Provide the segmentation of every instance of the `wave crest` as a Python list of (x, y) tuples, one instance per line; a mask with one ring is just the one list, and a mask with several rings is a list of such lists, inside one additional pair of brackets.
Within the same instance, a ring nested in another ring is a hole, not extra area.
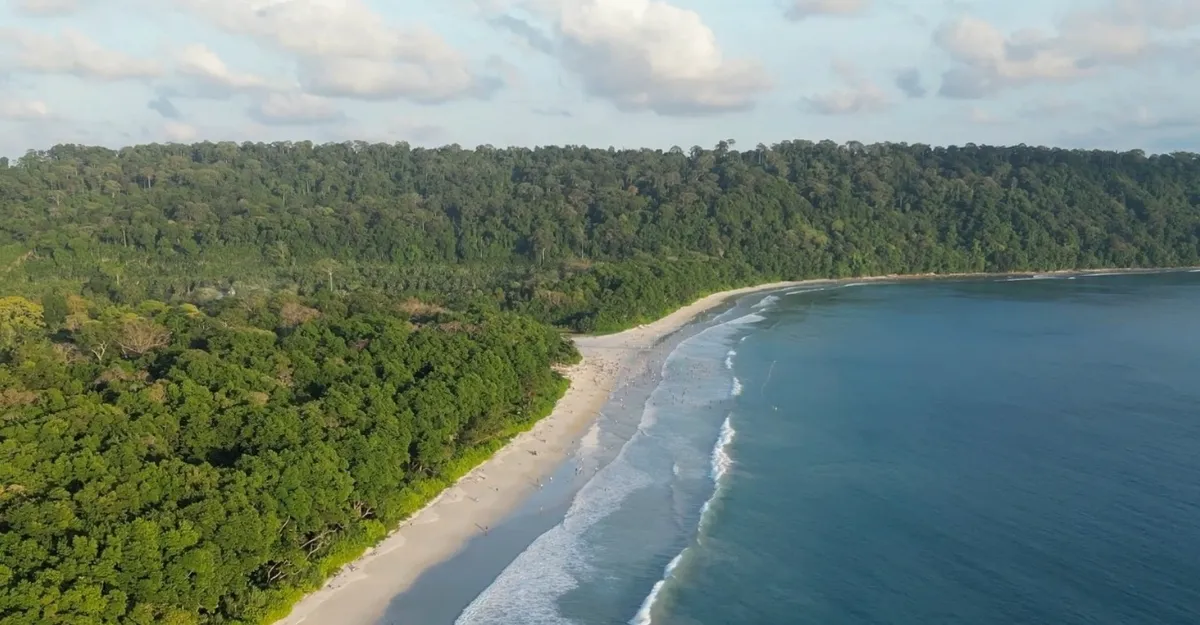
[[(703, 530), (709, 518), (713, 503), (719, 495), (724, 478), (735, 463), (730, 454), (730, 447), (737, 435), (729, 414), (723, 422), (718, 439), (714, 446), (711, 457), (711, 477), (715, 487), (712, 495), (701, 508), (699, 528), (696, 541), (702, 544)], [(668, 564), (661, 579), (655, 583), (633, 618), (629, 621), (629, 625), (652, 625), (652, 610), (666, 583), (672, 579), (676, 570), (689, 548), (685, 548)]]
[(651, 611), (659, 596), (665, 583), (672, 578), (674, 572), (689, 549), (686, 548), (672, 559), (665, 569), (662, 579), (655, 583), (649, 594), (643, 602), (635, 616), (629, 621), (629, 625), (651, 625), (652, 621)]
[(779, 301), (779, 297), (775, 295), (768, 295), (752, 307), (753, 310), (761, 310), (769, 308)]
[[(566, 625), (571, 622), (559, 612), (558, 599), (595, 576), (597, 563), (591, 542), (591, 529), (621, 507), (624, 500), (633, 493), (662, 481), (644, 469), (638, 458), (653, 446), (661, 459), (661, 452), (671, 453), (672, 438), (668, 432), (656, 432), (660, 418), (730, 400), (726, 390), (711, 382), (731, 374), (722, 365), (721, 354), (725, 354), (732, 366), (731, 344), (744, 326), (765, 320), (763, 315), (731, 313), (732, 320), (724, 320), (682, 341), (668, 354), (662, 366), (662, 378), (643, 407), (636, 433), (621, 446), (614, 459), (592, 476), (576, 494), (563, 521), (537, 538), (504, 569), (460, 614), (455, 625), (486, 625), (512, 622), (527, 625)], [(726, 448), (732, 439), (732, 427), (727, 417), (710, 462), (712, 475), (725, 475), (732, 463)], [(678, 556), (660, 583), (656, 584), (638, 612), (649, 623), (649, 611), (678, 564)], [(676, 465), (666, 464), (673, 480), (681, 473), (677, 458)], [(701, 512), (701, 521), (712, 501), (711, 497)], [(704, 453), (693, 446), (688, 453)], [(691, 456), (702, 463), (704, 456)]]
[(733, 462), (729, 449), (736, 435), (736, 431), (731, 423), (731, 415), (726, 417), (722, 425), (719, 436), (712, 453), (712, 470), (711, 475), (715, 486), (719, 489), (723, 478), (732, 466)]

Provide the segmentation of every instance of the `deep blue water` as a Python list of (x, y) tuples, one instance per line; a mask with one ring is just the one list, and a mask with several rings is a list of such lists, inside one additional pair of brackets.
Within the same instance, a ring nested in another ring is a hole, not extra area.
[(533, 542), (458, 619), (463, 625), (517, 623), (701, 625), (1032, 624), (1200, 624), (1200, 273), (1013, 281), (920, 282), (794, 290), (744, 300), (671, 350), (646, 404), (611, 413), (600, 426), (628, 430), (598, 473), (588, 475), (562, 522)]

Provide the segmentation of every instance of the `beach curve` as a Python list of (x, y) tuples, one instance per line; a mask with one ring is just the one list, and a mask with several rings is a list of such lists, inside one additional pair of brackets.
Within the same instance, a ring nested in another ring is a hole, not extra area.
[[(663, 339), (691, 322), (695, 317), (738, 296), (781, 289), (846, 283), (837, 279), (814, 279), (770, 283), (718, 292), (701, 298), (655, 321), (616, 334), (572, 337), (583, 357), (581, 362), (562, 371), (571, 384), (551, 413), (456, 482), (385, 538), (292, 607), (290, 614), (273, 625), (375, 625), (383, 617), (391, 600), (409, 588), (424, 572), (454, 556), (475, 536), (501, 521), (534, 491), (539, 480), (551, 475), (572, 452), (577, 442), (598, 416), (613, 391), (630, 375), (636, 374), (643, 355)], [(854, 283), (902, 282), (914, 280), (1028, 276), (1031, 272), (886, 275), (853, 278)], [(1154, 273), (1172, 270), (1091, 269), (1121, 273)], [(1045, 272), (1054, 277), (1081, 275), (1087, 271), (1066, 270)]]
[(535, 489), (538, 481), (551, 474), (571, 453), (575, 443), (598, 416), (612, 392), (635, 367), (643, 354), (664, 338), (690, 323), (695, 317), (739, 295), (799, 285), (804, 282), (779, 282), (714, 293), (683, 307), (658, 320), (616, 334), (573, 337), (583, 357), (581, 362), (563, 370), (571, 385), (550, 414), (456, 482), (363, 555), (328, 580), (323, 587), (305, 596), (278, 625), (373, 625), (382, 618), (391, 600), (409, 588), (425, 571), (455, 555), (474, 537), (502, 520)]

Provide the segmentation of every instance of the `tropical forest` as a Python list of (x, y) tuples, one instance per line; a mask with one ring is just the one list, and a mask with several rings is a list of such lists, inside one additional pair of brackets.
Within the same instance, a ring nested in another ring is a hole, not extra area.
[(66, 144), (0, 162), (0, 625), (260, 625), (284, 617), (293, 603), (517, 434), (548, 414), (568, 386), (562, 369), (579, 361), (571, 334), (614, 332), (650, 321), (710, 292), (780, 280), (869, 276), (1200, 266), (1200, 155), (979, 146), (956, 147), (792, 141), (743, 149), (725, 140), (711, 149), (624, 150), (578, 147), (424, 149), (405, 144), (219, 143), (144, 145), (117, 150)]

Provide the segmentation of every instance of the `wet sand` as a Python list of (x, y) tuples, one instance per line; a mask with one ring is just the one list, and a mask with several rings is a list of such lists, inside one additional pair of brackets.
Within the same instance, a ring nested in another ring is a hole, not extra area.
[(572, 383), (551, 414), (511, 442), (440, 495), (386, 538), (298, 603), (289, 616), (275, 625), (374, 625), (384, 613), (393, 597), (405, 591), (425, 570), (450, 558), (474, 537), (500, 521), (556, 470), (599, 414), (614, 389), (631, 370), (639, 355), (701, 314), (738, 295), (801, 284), (795, 281), (721, 292), (696, 301), (655, 322), (612, 335), (575, 337), (583, 361), (562, 371)]
[[(1004, 274), (935, 274), (773, 283), (716, 293), (692, 303), (655, 322), (612, 335), (574, 337), (583, 358), (582, 362), (563, 371), (572, 383), (551, 414), (527, 432), (520, 435), (405, 522), (385, 539), (297, 604), (289, 616), (274, 625), (374, 625), (383, 616), (391, 600), (404, 591), (428, 569), (451, 558), (474, 537), (502, 520), (559, 467), (598, 415), (612, 392), (629, 375), (638, 375), (639, 356), (701, 314), (739, 295), (789, 287), (856, 282), (906, 281), (919, 279), (1033, 276), (1032, 272)], [(1047, 272), (1043, 275), (1085, 274), (1104, 270)], [(1119, 269), (1110, 271), (1135, 274), (1140, 271)]]

